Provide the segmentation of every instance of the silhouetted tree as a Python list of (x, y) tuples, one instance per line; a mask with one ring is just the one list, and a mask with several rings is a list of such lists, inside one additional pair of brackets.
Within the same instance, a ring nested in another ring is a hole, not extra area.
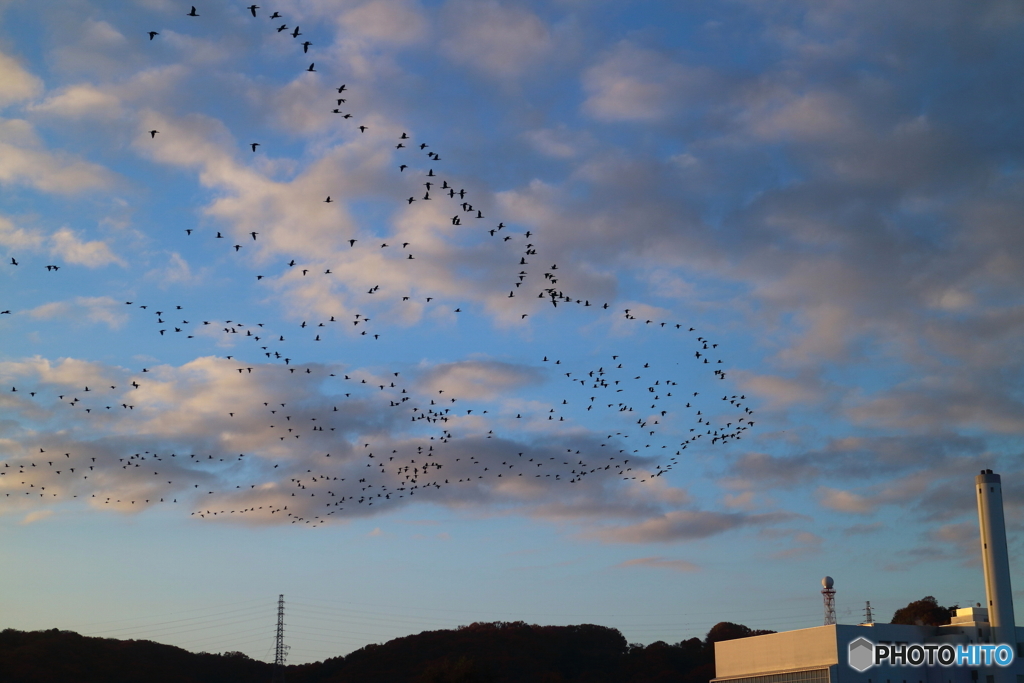
[(891, 621), (892, 624), (916, 625), (914, 624), (937, 626), (949, 624), (958, 606), (944, 607), (939, 605), (936, 598), (932, 596), (927, 596), (920, 600), (909, 603), (906, 607), (896, 610)]
[(723, 641), (760, 635), (775, 633), (775, 631), (767, 630), (754, 630), (744, 625), (727, 622), (719, 622), (710, 629), (706, 637), (705, 643), (710, 644)]
[[(595, 625), (540, 626), (517, 622), (477, 623), (451, 630), (430, 631), (364, 647), (346, 656), (286, 668), (288, 683), (707, 683), (714, 675), (714, 642), (765, 633), (725, 621), (714, 626), (704, 640), (693, 638), (674, 644), (658, 641), (649, 645), (629, 644), (618, 630)], [(220, 654), (196, 653), (153, 642), (84, 637), (73, 632), (56, 630), (25, 632), (10, 629), (0, 632), (0, 681), (7, 683), (136, 683), (265, 683), (271, 679), (273, 665), (252, 659), (239, 651)]]

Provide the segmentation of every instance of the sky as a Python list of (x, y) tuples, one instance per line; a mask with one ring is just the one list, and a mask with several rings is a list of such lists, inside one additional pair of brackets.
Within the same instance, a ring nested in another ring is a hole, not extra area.
[(928, 594), (944, 605), (984, 601), (972, 476), (985, 467), (1003, 474), (1013, 576), (1024, 561), (1024, 9), (1009, 1), (735, 0), (704, 2), (581, 0), (278, 0), (251, 10), (239, 2), (158, 0), (0, 0), (0, 566), (0, 627), (158, 640), (203, 652), (237, 651), (271, 660), (278, 594), (285, 596), (289, 663), (314, 661), (415, 632), (483, 621), (608, 625), (638, 644), (701, 637), (719, 620), (784, 631), (822, 623), (821, 577), (835, 577), (839, 622), (858, 623), (869, 600), (878, 619)]

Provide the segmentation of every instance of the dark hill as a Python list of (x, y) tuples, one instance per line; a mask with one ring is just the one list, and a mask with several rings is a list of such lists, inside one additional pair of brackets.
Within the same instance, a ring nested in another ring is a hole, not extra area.
[[(628, 644), (618, 630), (595, 625), (539, 626), (518, 622), (477, 623), (453, 630), (430, 631), (368, 646), (344, 656), (310, 664), (286, 667), (287, 683), (668, 683), (705, 683), (714, 676), (713, 642), (763, 633), (725, 621), (713, 627), (704, 641), (695, 638), (672, 645), (659, 641), (646, 646)], [(24, 632), (8, 629), (0, 633), (0, 680), (10, 683), (170, 683), (269, 683), (273, 673), (273, 665), (250, 659), (241, 653), (199, 654), (154, 642), (83, 637), (73, 632), (56, 630)]]
[(211, 683), (245, 683), (270, 681), (273, 665), (250, 659), (241, 653), (215, 654), (193, 653), (183, 649), (150, 641), (85, 637), (70, 631), (52, 630), (29, 632), (6, 629), (0, 632), (0, 681), (7, 683)]

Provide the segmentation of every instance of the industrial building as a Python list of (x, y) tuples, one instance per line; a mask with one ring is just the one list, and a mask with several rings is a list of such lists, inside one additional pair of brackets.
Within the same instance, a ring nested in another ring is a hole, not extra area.
[[(833, 590), (830, 578), (823, 579), (826, 621), (824, 626), (725, 641), (715, 643), (716, 678), (711, 683), (1024, 683), (1024, 630), (1015, 626), (1000, 476), (986, 469), (975, 480), (987, 605), (958, 609), (950, 624), (942, 626), (879, 624), (842, 625), (834, 623), (834, 607), (830, 613)], [(1001, 644), (1010, 645), (1015, 656), (1012, 664), (1006, 667), (965, 663), (944, 667), (936, 663), (916, 666), (883, 664), (867, 666), (874, 652), (870, 644), (902, 648), (912, 645), (928, 646), (932, 651), (943, 645)]]

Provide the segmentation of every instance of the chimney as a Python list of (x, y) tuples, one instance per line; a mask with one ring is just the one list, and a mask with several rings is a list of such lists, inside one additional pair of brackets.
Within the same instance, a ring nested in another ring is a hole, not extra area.
[(983, 563), (989, 622), (992, 629), (992, 642), (999, 644), (1008, 644), (1016, 650), (1016, 634), (1005, 527), (1000, 475), (988, 469), (975, 476)]

